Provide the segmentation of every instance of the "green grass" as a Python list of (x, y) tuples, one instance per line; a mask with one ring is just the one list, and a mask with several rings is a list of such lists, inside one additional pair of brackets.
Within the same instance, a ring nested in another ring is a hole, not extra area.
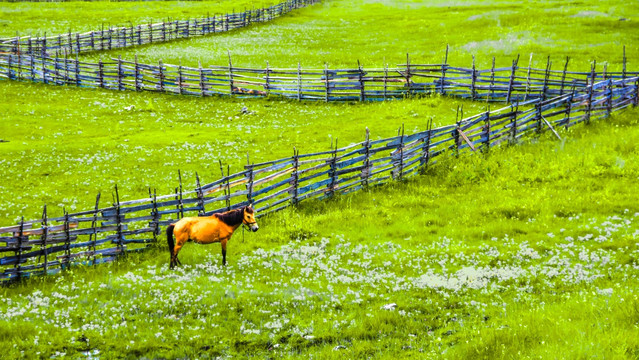
[[(312, 202), (261, 219), (259, 232), (236, 235), (230, 243), (229, 267), (221, 268), (218, 246), (187, 245), (180, 256), (184, 266), (173, 272), (167, 269), (168, 255), (164, 247), (97, 269), (78, 268), (58, 277), (34, 280), (1, 291), (0, 317), (7, 356), (46, 357), (63, 352), (71, 356), (97, 349), (101, 357), (230, 357), (407, 358), (416, 357), (477, 358), (529, 358), (578, 357), (635, 358), (639, 350), (636, 334), (639, 321), (638, 274), (639, 198), (633, 185), (639, 175), (637, 111), (617, 116), (609, 123), (597, 123), (573, 132), (564, 143), (548, 138), (521, 146), (495, 149), (489, 154), (447, 160), (415, 179), (321, 202)], [(381, 309), (392, 302), (398, 305), (394, 311)]]
[[(315, 201), (261, 219), (258, 233), (236, 234), (229, 246), (229, 266), (222, 269), (219, 247), (187, 245), (180, 256), (185, 266), (173, 272), (167, 269), (168, 255), (163, 241), (148, 252), (117, 263), (91, 268), (77, 267), (60, 276), (35, 279), (0, 290), (0, 344), (5, 358), (81, 357), (87, 352), (101, 358), (213, 358), (217, 357), (308, 358), (638, 358), (639, 205), (636, 182), (639, 177), (639, 114), (636, 109), (617, 114), (611, 119), (561, 132), (562, 143), (547, 135), (518, 146), (493, 149), (487, 154), (446, 158), (417, 178), (321, 202)], [(218, 158), (238, 171), (249, 151), (252, 160), (269, 160), (292, 154), (294, 145), (302, 152), (327, 149), (334, 137), (343, 145), (364, 139), (364, 127), (370, 127), (373, 138), (392, 137), (403, 122), (408, 133), (424, 128), (432, 115), (436, 126), (453, 122), (457, 105), (464, 104), (465, 115), (483, 111), (486, 105), (436, 97), (371, 104), (328, 104), (261, 99), (198, 98), (80, 89), (1, 81), (1, 97), (0, 146), (0, 225), (13, 224), (20, 215), (35, 219), (46, 202), (51, 215), (90, 207), (98, 190), (106, 200), (116, 182), (126, 200), (146, 196), (146, 186), (157, 187), (159, 193), (172, 192), (180, 168), (188, 187), (197, 171), (205, 182), (219, 178)], [(350, 2), (335, 0), (295, 12), (273, 22), (226, 34), (104, 54), (131, 57), (136, 52), (146, 61), (223, 64), (229, 48), (237, 65), (290, 66), (301, 60), (303, 67), (354, 66), (358, 57), (366, 67), (402, 63), (408, 51), (416, 62), (440, 62), (446, 42), (451, 44), (450, 64), (470, 65), (470, 55), (477, 54), (479, 66), (486, 67), (493, 54), (503, 66), (515, 55), (534, 52), (537, 66), (550, 54), (557, 64), (570, 54), (574, 70), (588, 68), (590, 59), (608, 60), (612, 70), (620, 69), (622, 44), (626, 44), (630, 71), (639, 63), (637, 19), (634, 3), (544, 1), (529, 5), (506, 2)], [(126, 21), (117, 10), (120, 6), (136, 7), (133, 15), (156, 17), (144, 7), (160, 8), (196, 10), (209, 3), (102, 3), (2, 4), (3, 19), (12, 19), (11, 29), (29, 30), (35, 21), (10, 9), (64, 9), (44, 11), (35, 22), (49, 21), (48, 31), (67, 28), (72, 21), (78, 30), (98, 28), (102, 19), (73, 15), (74, 8), (102, 8), (104, 21)], [(396, 302), (396, 310), (381, 310), (381, 306)], [(256, 114), (239, 115), (244, 105)]]
[(296, 67), (299, 60), (304, 68), (323, 68), (325, 62), (332, 68), (356, 68), (358, 59), (365, 68), (381, 67), (385, 64), (405, 64), (407, 52), (411, 54), (413, 64), (441, 63), (444, 57), (446, 44), (450, 44), (449, 64), (470, 67), (473, 55), (477, 56), (477, 66), (488, 68), (494, 55), (498, 66), (509, 66), (517, 54), (521, 54), (520, 66), (527, 66), (530, 52), (534, 53), (533, 64), (544, 69), (547, 55), (553, 60), (553, 69), (562, 69), (567, 55), (572, 58), (569, 70), (588, 71), (592, 60), (607, 62), (612, 69), (620, 70), (623, 44), (627, 46), (627, 56), (631, 68), (639, 67), (639, 16), (634, 3), (607, 0), (595, 3), (583, 1), (572, 2), (558, 1), (528, 2), (496, 1), (474, 1), (454, 2), (438, 0), (425, 2), (407, 1), (393, 1), (389, 2), (330, 0), (317, 5), (296, 11), (267, 25), (261, 24), (226, 35), (187, 39), (177, 42), (118, 50), (86, 56), (92, 60), (119, 56), (130, 59), (136, 54), (141, 62), (156, 63), (159, 59), (165, 63), (197, 66), (199, 60), (204, 65), (223, 65), (227, 63), (227, 49), (231, 52), (235, 66), (265, 67), (267, 59), (272, 67)]
[(113, 2), (103, 1), (81, 2), (83, 1), (39, 3), (21, 2), (0, 4), (0, 37), (9, 37), (16, 36), (16, 31), (22, 36), (31, 34), (35, 36), (42, 36), (45, 32), (48, 36), (72, 32), (81, 32), (100, 29), (102, 25), (107, 26), (127, 26), (167, 20), (169, 18), (183, 20), (194, 18), (200, 18), (210, 14), (210, 16), (242, 11), (248, 9), (269, 6), (280, 2), (273, 0), (248, 1), (244, 0), (218, 0), (216, 1), (149, 1)]

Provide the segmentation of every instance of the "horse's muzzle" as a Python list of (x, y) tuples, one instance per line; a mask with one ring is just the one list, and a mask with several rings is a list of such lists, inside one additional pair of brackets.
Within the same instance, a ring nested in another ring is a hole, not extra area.
[(250, 227), (251, 231), (256, 232), (259, 228), (259, 226), (257, 225), (251, 225)]

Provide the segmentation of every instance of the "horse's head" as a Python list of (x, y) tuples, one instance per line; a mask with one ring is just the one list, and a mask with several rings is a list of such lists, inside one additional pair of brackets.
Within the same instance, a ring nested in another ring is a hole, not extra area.
[(251, 205), (244, 207), (243, 214), (243, 224), (248, 225), (253, 232), (256, 232), (259, 228), (256, 221), (255, 216), (255, 211)]

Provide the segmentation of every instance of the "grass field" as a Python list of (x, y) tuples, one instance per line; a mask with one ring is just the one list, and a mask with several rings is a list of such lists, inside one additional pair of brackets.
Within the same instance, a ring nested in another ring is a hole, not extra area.
[[(636, 191), (639, 178), (639, 112), (633, 108), (607, 120), (561, 132), (564, 142), (545, 136), (517, 146), (493, 149), (487, 154), (445, 159), (417, 178), (321, 202), (311, 202), (261, 219), (259, 233), (236, 234), (229, 246), (229, 266), (222, 269), (219, 246), (187, 245), (180, 256), (185, 266), (170, 272), (164, 240), (155, 248), (117, 263), (91, 268), (75, 268), (60, 276), (36, 279), (0, 289), (0, 344), (5, 358), (83, 357), (104, 358), (214, 358), (218, 357), (305, 358), (639, 358), (639, 336), (639, 196)], [(207, 182), (219, 178), (218, 159), (238, 170), (248, 154), (256, 161), (292, 155), (294, 145), (302, 152), (327, 149), (335, 137), (343, 145), (363, 139), (366, 126), (374, 138), (391, 137), (404, 122), (407, 132), (423, 129), (432, 115), (436, 126), (454, 122), (457, 105), (463, 104), (465, 115), (483, 111), (486, 105), (436, 96), (374, 104), (333, 104), (285, 101), (187, 97), (81, 89), (0, 81), (1, 111), (0, 142), (0, 225), (13, 224), (18, 217), (37, 218), (45, 202), (52, 212), (89, 208), (98, 190), (108, 199), (115, 182), (127, 199), (145, 197), (147, 185), (169, 194), (176, 185), (179, 167), (187, 184), (193, 184), (195, 170)], [(354, 66), (357, 58), (365, 65), (402, 64), (408, 51), (416, 62), (440, 62), (447, 43), (451, 44), (450, 62), (469, 66), (472, 53), (484, 67), (494, 54), (502, 66), (521, 52), (524, 66), (531, 51), (538, 66), (550, 54), (558, 68), (568, 54), (575, 70), (588, 69), (590, 59), (607, 60), (611, 69), (620, 69), (622, 44), (626, 45), (630, 71), (639, 68), (636, 4), (631, 3), (542, 1), (530, 5), (500, 1), (451, 2), (358, 1), (329, 0), (268, 23), (225, 34), (85, 56), (89, 59), (138, 53), (143, 61), (224, 64), (227, 48), (234, 54), (235, 64), (255, 66), (292, 66), (300, 60), (305, 67)], [(46, 19), (46, 31), (97, 29), (101, 22), (126, 22), (120, 7), (129, 7), (131, 19), (186, 17), (210, 6), (226, 11), (232, 2), (70, 3), (55, 4), (6, 3), (0, 4), (2, 34), (33, 30)], [(245, 105), (254, 115), (240, 114)], [(94, 5), (95, 17), (84, 15)]]

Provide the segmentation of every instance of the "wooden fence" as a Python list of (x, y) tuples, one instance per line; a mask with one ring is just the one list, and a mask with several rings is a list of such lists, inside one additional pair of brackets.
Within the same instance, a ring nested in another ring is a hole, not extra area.
[(278, 96), (300, 100), (341, 101), (375, 101), (438, 93), (481, 101), (510, 103), (540, 98), (543, 100), (568, 93), (574, 90), (585, 90), (588, 84), (611, 79), (626, 79), (638, 76), (639, 72), (626, 72), (626, 60), (624, 47), (623, 70), (615, 72), (608, 71), (606, 66), (597, 72), (595, 63), (588, 71), (580, 72), (568, 71), (568, 59), (559, 70), (553, 70), (549, 58), (545, 69), (518, 66), (518, 58), (509, 67), (477, 69), (474, 64), (467, 68), (447, 64), (448, 50), (442, 64), (411, 64), (408, 55), (406, 63), (394, 68), (366, 69), (360, 66), (354, 69), (318, 69), (302, 70), (301, 65), (294, 69), (274, 69), (269, 67), (258, 69), (233, 66), (230, 56), (228, 66), (189, 67), (159, 63), (155, 65), (144, 64), (119, 58), (97, 63), (79, 61), (76, 54), (76, 58), (27, 55), (20, 52), (0, 54), (0, 79), (40, 82), (47, 84), (135, 91), (148, 91), (180, 95), (209, 96), (262, 97)]
[(55, 54), (75, 54), (93, 51), (110, 50), (197, 36), (201, 36), (213, 33), (224, 32), (244, 27), (257, 22), (266, 22), (281, 16), (293, 10), (317, 3), (320, 0), (289, 0), (266, 8), (246, 10), (242, 12), (220, 15), (208, 16), (196, 19), (165, 21), (161, 22), (135, 25), (131, 24), (127, 27), (109, 27), (105, 30), (104, 26), (99, 30), (80, 33), (69, 33), (50, 36), (22, 36), (0, 39), (0, 52), (45, 57)]
[[(0, 252), (12, 254), (0, 259), (0, 278), (4, 281), (21, 279), (38, 274), (51, 274), (78, 263), (90, 265), (113, 260), (129, 252), (143, 250), (156, 241), (162, 227), (184, 216), (203, 216), (253, 204), (261, 216), (310, 199), (319, 199), (413, 176), (421, 169), (436, 164), (440, 156), (484, 151), (503, 143), (514, 143), (519, 139), (551, 131), (559, 138), (556, 128), (566, 128), (608, 116), (613, 112), (638, 104), (638, 76), (598, 76), (592, 72), (590, 78), (592, 82), (571, 86), (551, 93), (541, 88), (551, 85), (536, 85), (541, 93), (523, 102), (512, 101), (526, 96), (521, 90), (516, 97), (506, 87), (494, 92), (506, 95), (512, 104), (500, 109), (483, 112), (438, 128), (432, 128), (432, 123), (423, 131), (409, 135), (401, 133), (394, 137), (371, 141), (367, 132), (363, 142), (312, 154), (301, 154), (295, 151), (290, 157), (261, 163), (248, 163), (242, 171), (232, 174), (220, 164), (222, 176), (214, 182), (202, 184), (196, 173), (194, 190), (183, 190), (181, 175), (174, 193), (160, 196), (150, 189), (148, 198), (121, 202), (116, 185), (111, 203), (104, 207), (100, 206), (100, 194), (90, 210), (49, 218), (45, 205), (41, 219), (20, 221), (17, 225), (0, 228)], [(475, 97), (480, 93), (478, 87), (445, 88), (459, 96)], [(492, 94), (490, 88), (481, 94)]]

